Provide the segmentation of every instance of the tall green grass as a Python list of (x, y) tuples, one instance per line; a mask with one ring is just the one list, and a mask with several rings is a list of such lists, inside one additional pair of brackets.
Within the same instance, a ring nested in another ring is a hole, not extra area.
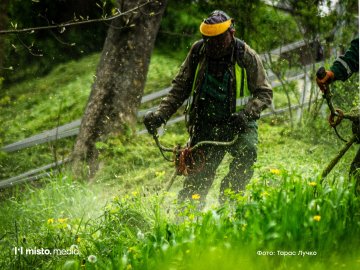
[[(66, 171), (43, 182), (43, 188), (27, 187), (13, 193), (14, 197), (1, 203), (0, 220), (5, 220), (1, 224), (1, 268), (82, 269), (84, 264), (87, 269), (296, 269), (356, 269), (360, 263), (357, 251), (360, 233), (360, 211), (359, 198), (354, 196), (354, 185), (345, 178), (347, 164), (352, 157), (349, 152), (321, 187), (318, 176), (323, 163), (315, 164), (337, 151), (321, 144), (316, 147), (295, 137), (281, 135), (282, 126), (274, 127), (264, 123), (260, 127), (260, 142), (259, 157), (254, 177), (243, 196), (229, 193), (230, 203), (220, 207), (216, 202), (221, 177), (228, 171), (225, 163), (220, 167), (217, 178), (208, 198), (208, 205), (205, 212), (199, 212), (194, 204), (176, 205), (176, 193), (181, 185), (181, 178), (177, 179), (169, 193), (162, 192), (173, 170), (171, 163), (163, 160), (150, 136), (134, 136), (109, 139), (98, 146), (100, 151), (101, 168), (92, 185), (72, 182), (71, 173)], [(75, 244), (81, 255), (46, 256), (36, 255), (14, 255), (13, 247), (59, 249), (70, 250)], [(168, 127), (161, 140), (163, 144), (172, 145), (185, 143), (184, 129), (180, 126)]]
[[(102, 199), (98, 188), (75, 183), (63, 176), (53, 177), (44, 189), (31, 191), (30, 187), (22, 200), (13, 199), (2, 205), (1, 220), (8, 220), (1, 224), (2, 233), (0, 261), (2, 269), (30, 269), (34, 267), (41, 269), (82, 269), (82, 265), (88, 269), (288, 269), (338, 269), (342, 267), (349, 269), (357, 269), (360, 265), (360, 256), (358, 252), (360, 241), (360, 200), (355, 195), (353, 182), (339, 180), (332, 184), (321, 186), (317, 178), (304, 180), (299, 174), (276, 170), (272, 170), (257, 180), (252, 181), (243, 195), (228, 194), (230, 202), (222, 206), (212, 206), (207, 211), (199, 212), (196, 207), (197, 203), (177, 205), (174, 193), (156, 192), (139, 187), (132, 192)], [(13, 247), (33, 248), (64, 249), (76, 248), (81, 254), (62, 256), (14, 255)]]

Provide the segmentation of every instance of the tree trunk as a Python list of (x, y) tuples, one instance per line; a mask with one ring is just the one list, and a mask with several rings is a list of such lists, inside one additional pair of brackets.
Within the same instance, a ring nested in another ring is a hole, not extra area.
[[(94, 144), (103, 139), (111, 133), (121, 134), (127, 126), (133, 127), (136, 120), (136, 113), (141, 101), (151, 55), (162, 16), (165, 9), (167, 0), (152, 1), (131, 13), (120, 17), (111, 23), (105, 42), (99, 64), (97, 68), (96, 77), (82, 121), (79, 134), (76, 141), (72, 157), (72, 167), (75, 175), (84, 177), (88, 176), (92, 177), (97, 170), (98, 165), (97, 161), (98, 153)], [(133, 9), (147, 1), (141, 0), (132, 1), (118, 1), (122, 12)]]
[[(7, 15), (8, 11), (8, 6), (9, 0), (1, 0), (0, 7), (0, 29), (7, 29), (7, 25), (8, 19)], [(4, 36), (0, 38), (0, 78), (2, 73), (3, 75), (3, 70), (5, 67), (5, 44), (4, 40), (5, 38)]]

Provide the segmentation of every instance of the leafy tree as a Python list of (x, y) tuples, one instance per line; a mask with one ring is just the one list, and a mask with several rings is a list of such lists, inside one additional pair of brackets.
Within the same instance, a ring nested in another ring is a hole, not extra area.
[(168, 5), (165, 11), (161, 24), (158, 37), (156, 43), (156, 45), (166, 51), (180, 51), (178, 50), (186, 51), (182, 49), (188, 47), (194, 42), (194, 41), (201, 38), (199, 31), (199, 25), (202, 18), (206, 17), (207, 14), (199, 10), (199, 6), (192, 0), (186, 0), (182, 1), (169, 1)]
[[(97, 171), (97, 159), (98, 153), (96, 147), (97, 142), (112, 133), (125, 133), (136, 121), (136, 113), (142, 97), (151, 55), (160, 23), (167, 1), (153, 1), (131, 13), (112, 21), (110, 26), (96, 73), (96, 77), (82, 122), (73, 153), (73, 168), (76, 175), (90, 172), (90, 177)], [(121, 10), (130, 10), (139, 6), (144, 1), (125, 1), (119, 0), (118, 3)], [(83, 164), (89, 165), (89, 170), (83, 171)]]
[[(33, 32), (24, 34), (2, 35), (0, 39), (5, 39), (7, 47), (3, 55), (6, 66), (12, 66), (14, 70), (6, 70), (5, 77), (11, 81), (17, 81), (24, 76), (23, 72), (30, 66), (34, 66), (38, 68), (31, 70), (31, 76), (37, 75), (41, 75), (48, 71), (56, 64), (71, 59), (76, 59), (87, 53), (101, 50), (106, 34), (107, 24), (90, 24), (75, 27)], [(57, 24), (74, 20), (83, 20), (102, 17), (110, 15), (114, 4), (108, 0), (91, 0), (87, 1), (81, 0), (55, 0), (27, 1), (13, 0), (7, 5), (5, 14), (8, 14), (8, 20), (6, 24), (0, 25), (0, 30), (15, 28), (19, 29), (23, 28), (44, 26)]]

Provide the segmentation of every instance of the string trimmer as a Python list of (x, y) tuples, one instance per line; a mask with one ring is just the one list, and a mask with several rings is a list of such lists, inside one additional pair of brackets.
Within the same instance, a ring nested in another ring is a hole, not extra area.
[[(198, 148), (205, 145), (222, 146), (230, 146), (234, 144), (238, 138), (237, 134), (232, 141), (202, 141), (192, 146), (188, 146), (182, 147), (178, 145), (174, 147), (166, 147), (161, 144), (159, 140), (159, 136), (156, 130), (152, 135), (164, 159), (175, 164), (175, 171), (170, 180), (166, 188), (166, 191), (169, 191), (177, 175), (181, 175), (186, 176), (195, 173), (200, 172), (203, 168), (206, 161), (205, 153)], [(168, 158), (165, 154), (165, 152), (169, 152), (173, 153), (173, 158)]]
[[(355, 114), (349, 113), (345, 113), (340, 109), (335, 109), (331, 99), (333, 95), (329, 86), (327, 85), (322, 98), (326, 99), (328, 106), (330, 110), (330, 115), (328, 120), (330, 125), (334, 130), (336, 134), (342, 141), (347, 142), (344, 146), (323, 171), (321, 175), (321, 179), (320, 182), (322, 183), (323, 181), (330, 172), (351, 146), (355, 142), (359, 140), (357, 133), (353, 135), (350, 140), (346, 140), (340, 136), (337, 130), (337, 126), (341, 123), (343, 119), (347, 119), (353, 122), (359, 122), (359, 117), (358, 112)], [(318, 70), (316, 75), (318, 79), (323, 79), (326, 74), (325, 68), (323, 67)]]

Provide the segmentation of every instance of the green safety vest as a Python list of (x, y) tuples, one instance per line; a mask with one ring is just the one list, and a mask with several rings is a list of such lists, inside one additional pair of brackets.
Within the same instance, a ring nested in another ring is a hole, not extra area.
[[(243, 109), (251, 96), (251, 94), (248, 88), (247, 83), (247, 76), (246, 71), (245, 69), (240, 67), (236, 61), (235, 65), (235, 69), (236, 91), (236, 111)], [(192, 88), (191, 97), (193, 97), (195, 87), (195, 83), (197, 79), (199, 68), (200, 70), (200, 63), (198, 63), (195, 73), (194, 79), (193, 81)], [(189, 103), (188, 108), (189, 110), (190, 105)]]

